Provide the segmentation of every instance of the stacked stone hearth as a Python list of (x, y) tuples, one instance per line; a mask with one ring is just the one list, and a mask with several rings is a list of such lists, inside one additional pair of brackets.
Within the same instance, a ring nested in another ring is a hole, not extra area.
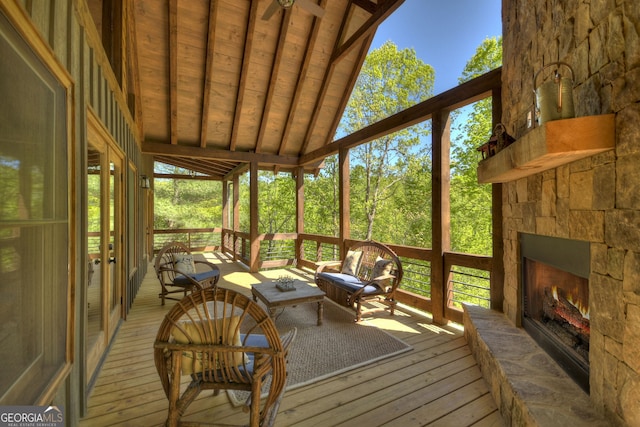
[[(590, 350), (590, 393), (587, 397), (593, 409), (612, 426), (640, 426), (640, 5), (637, 0), (556, 0), (504, 1), (503, 5), (503, 65), (502, 120), (508, 132), (517, 138), (527, 132), (527, 114), (532, 110), (534, 91), (533, 75), (549, 62), (562, 61), (571, 65), (575, 74), (574, 101), (577, 117), (615, 113), (615, 149), (553, 169), (503, 184), (503, 222), (505, 278), (503, 311), (508, 322), (515, 327), (520, 325), (521, 305), (521, 271), (519, 233), (528, 233), (586, 241), (590, 242), (590, 315), (591, 327)], [(500, 395), (495, 397), (504, 414), (512, 411), (511, 402), (500, 402)]]

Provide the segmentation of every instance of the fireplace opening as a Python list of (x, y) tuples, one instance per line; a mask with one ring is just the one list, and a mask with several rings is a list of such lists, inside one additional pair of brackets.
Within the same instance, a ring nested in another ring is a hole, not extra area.
[(523, 298), (522, 311), (522, 323), (524, 328), (588, 394), (589, 392), (589, 347), (590, 329), (589, 296), (589, 243), (585, 242), (541, 236), (522, 234), (521, 241)]

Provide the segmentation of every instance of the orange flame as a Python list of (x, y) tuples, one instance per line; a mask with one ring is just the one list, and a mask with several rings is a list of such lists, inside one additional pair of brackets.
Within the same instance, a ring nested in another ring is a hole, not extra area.
[[(568, 294), (566, 298), (569, 303), (573, 305), (577, 309), (578, 309), (583, 317), (587, 319), (590, 319), (589, 307), (580, 300), (574, 302), (572, 294)], [(559, 300), (558, 293), (558, 288), (554, 285), (552, 288), (552, 295), (557, 302)]]

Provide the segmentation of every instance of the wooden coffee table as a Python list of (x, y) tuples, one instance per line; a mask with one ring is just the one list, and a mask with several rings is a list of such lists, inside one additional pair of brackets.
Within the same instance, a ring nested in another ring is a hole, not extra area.
[(318, 306), (317, 313), (317, 325), (321, 325), (323, 317), (323, 307), (325, 292), (316, 287), (301, 281), (294, 281), (295, 291), (282, 291), (277, 288), (275, 282), (271, 282), (252, 285), (252, 293), (254, 301), (261, 300), (267, 307), (271, 318), (275, 320), (275, 312), (278, 307), (291, 306), (306, 303), (317, 302)]

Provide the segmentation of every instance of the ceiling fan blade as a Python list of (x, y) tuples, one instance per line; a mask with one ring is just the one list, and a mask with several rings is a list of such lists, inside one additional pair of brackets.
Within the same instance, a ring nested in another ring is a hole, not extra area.
[(262, 15), (262, 20), (269, 20), (278, 10), (281, 7), (277, 1), (278, 0), (273, 0), (272, 2), (267, 8), (263, 16)]
[(309, 12), (319, 18), (323, 17), (326, 11), (312, 0), (296, 0), (296, 4)]

